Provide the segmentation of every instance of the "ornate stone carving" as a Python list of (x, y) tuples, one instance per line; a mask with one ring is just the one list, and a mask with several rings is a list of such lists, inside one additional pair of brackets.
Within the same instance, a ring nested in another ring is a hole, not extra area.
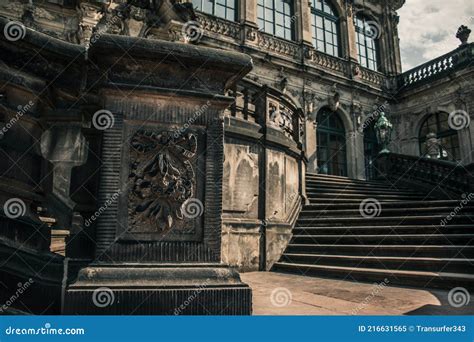
[(197, 136), (192, 133), (188, 133), (176, 136), (174, 131), (168, 130), (155, 131), (139, 129), (133, 136), (130, 143), (129, 195), (128, 204), (129, 227), (133, 227), (134, 231), (141, 232), (146, 231), (167, 232), (172, 226), (176, 230), (190, 229), (194, 225), (186, 224), (188, 219), (183, 213), (183, 205), (196, 194), (196, 183), (194, 167), (197, 148)]
[(299, 57), (300, 49), (298, 45), (294, 43), (276, 37), (263, 32), (258, 31), (257, 36), (257, 43), (259, 47), (268, 51), (273, 52), (284, 55), (290, 56), (291, 58), (295, 58)]
[(198, 16), (198, 22), (200, 23), (203, 30), (230, 37), (237, 40), (240, 36), (240, 28), (238, 24), (230, 21), (214, 17), (207, 16), (201, 13)]
[(294, 126), (293, 121), (293, 117), (294, 113), (290, 109), (284, 105), (273, 102), (269, 102), (269, 122), (272, 126), (281, 130), (288, 138), (293, 139)]
[(347, 71), (348, 66), (347, 62), (343, 60), (323, 53), (319, 53), (316, 51), (313, 52), (313, 57), (311, 61), (316, 65), (325, 68), (338, 72), (345, 74)]

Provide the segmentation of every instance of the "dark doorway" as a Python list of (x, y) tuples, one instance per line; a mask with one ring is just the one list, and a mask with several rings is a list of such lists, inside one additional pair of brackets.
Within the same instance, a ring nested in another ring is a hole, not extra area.
[(375, 167), (374, 163), (379, 151), (379, 148), (374, 127), (374, 123), (371, 123), (364, 131), (364, 149), (365, 171), (365, 175), (367, 180), (375, 179), (377, 176), (377, 171)]
[(324, 174), (340, 176), (347, 176), (346, 142), (345, 129), (342, 121), (339, 117), (337, 113), (332, 111), (327, 108), (323, 108), (317, 115), (317, 147), (318, 165), (319, 173)]

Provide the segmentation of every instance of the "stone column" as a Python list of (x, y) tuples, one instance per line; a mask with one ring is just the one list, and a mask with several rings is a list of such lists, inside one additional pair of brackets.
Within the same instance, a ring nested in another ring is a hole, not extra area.
[(356, 63), (358, 63), (358, 56), (356, 40), (356, 34), (354, 20), (354, 10), (351, 4), (347, 4), (346, 13), (346, 17), (341, 19), (342, 23), (341, 24), (341, 31), (347, 33), (344, 35), (343, 33), (342, 36), (347, 36), (346, 53), (345, 57)]
[(310, 6), (308, 0), (302, 0), (300, 1), (296, 1), (295, 16), (296, 27), (297, 37), (297, 41), (309, 46), (312, 46), (311, 20), (311, 13)]
[(246, 24), (253, 26), (257, 26), (257, 0), (240, 0), (239, 3), (240, 22)]

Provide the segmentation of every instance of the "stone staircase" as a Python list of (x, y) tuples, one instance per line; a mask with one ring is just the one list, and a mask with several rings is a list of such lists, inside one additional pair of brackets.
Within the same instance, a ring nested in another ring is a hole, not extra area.
[[(456, 286), (474, 288), (474, 200), (463, 205), (460, 200), (440, 200), (407, 188), (395, 187), (388, 182), (376, 181), (362, 181), (341, 177), (311, 174), (307, 174), (307, 193), (310, 203), (303, 208), (293, 231), (293, 236), (279, 262), (274, 265), (272, 270), (276, 271), (360, 281), (377, 282), (387, 281), (391, 284), (398, 284), (421, 287), (437, 287), (452, 288)], [(448, 221), (447, 217), (454, 212), (458, 213)]]

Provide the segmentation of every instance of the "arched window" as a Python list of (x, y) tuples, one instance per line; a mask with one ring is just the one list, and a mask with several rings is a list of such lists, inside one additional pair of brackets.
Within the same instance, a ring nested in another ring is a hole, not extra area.
[(421, 126), (419, 134), (419, 138), (421, 155), (427, 155), (426, 143), (428, 134), (432, 133), (436, 134), (436, 136), (440, 141), (441, 146), (439, 153), (439, 159), (454, 161), (460, 160), (460, 146), (457, 131), (450, 128), (448, 121), (449, 115), (443, 112), (440, 112), (435, 114), (430, 115), (426, 118)]
[(340, 56), (339, 39), (339, 19), (336, 12), (327, 0), (311, 0), (312, 33), (313, 43), (317, 50), (321, 51), (334, 56)]
[(294, 5), (292, 0), (258, 0), (257, 7), (258, 24), (260, 29), (267, 33), (289, 40), (294, 40)]
[(236, 0), (193, 0), (192, 2), (194, 7), (198, 10), (215, 16), (229, 20), (234, 21), (236, 20)]
[(370, 20), (365, 17), (360, 15), (355, 15), (356, 40), (358, 52), (359, 62), (362, 66), (370, 69), (376, 71), (379, 69), (378, 61), (379, 59), (378, 43), (378, 39), (380, 35), (380, 30), (379, 26), (375, 22)]
[(332, 111), (327, 108), (323, 108), (317, 115), (317, 153), (319, 173), (340, 176), (347, 176), (346, 142), (345, 129), (342, 121), (339, 117), (337, 113)]

